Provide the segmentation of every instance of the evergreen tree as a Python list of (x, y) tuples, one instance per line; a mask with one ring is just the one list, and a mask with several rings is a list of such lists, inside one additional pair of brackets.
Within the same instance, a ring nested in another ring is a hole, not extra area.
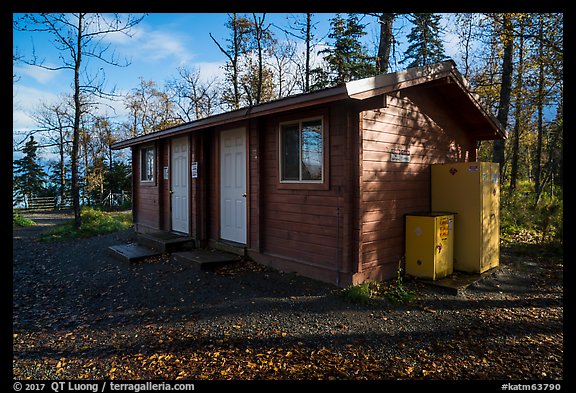
[(364, 31), (365, 25), (361, 24), (356, 14), (348, 14), (347, 19), (343, 19), (338, 13), (330, 22), (331, 30), (328, 37), (334, 40), (333, 47), (322, 50), (318, 54), (326, 54), (324, 59), (327, 65), (330, 82), (335, 85), (341, 84), (350, 81), (376, 75), (375, 58), (369, 55), (366, 48), (360, 40), (367, 33)]
[(132, 186), (131, 181), (131, 167), (130, 163), (126, 163), (121, 161), (114, 161), (111, 169), (105, 172), (104, 173), (104, 189), (107, 191), (111, 191), (117, 193), (124, 191), (130, 192)]
[(416, 13), (411, 15), (410, 22), (414, 25), (407, 37), (410, 44), (405, 53), (405, 57), (401, 61), (401, 63), (409, 62), (408, 68), (418, 67), (427, 65), (442, 61), (446, 59), (444, 51), (443, 45), (440, 39), (441, 30), (440, 25), (440, 16), (432, 13)]
[[(72, 202), (69, 200), (71, 193), (70, 162), (68, 162), (63, 165), (59, 162), (54, 161), (49, 164), (48, 168), (49, 170), (47, 174), (48, 180), (47, 190), (50, 195), (55, 195), (60, 205), (64, 205)], [(64, 171), (61, 171), (63, 167)]]
[(14, 162), (13, 169), (13, 190), (15, 193), (17, 199), (23, 198), (25, 202), (25, 206), (28, 207), (27, 200), (32, 197), (39, 195), (44, 190), (44, 181), (46, 174), (37, 160), (38, 143), (35, 141), (32, 135), (23, 149), (24, 157)]

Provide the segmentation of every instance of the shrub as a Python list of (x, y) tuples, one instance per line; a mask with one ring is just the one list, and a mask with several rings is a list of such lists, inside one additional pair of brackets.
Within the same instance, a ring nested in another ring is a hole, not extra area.
[(20, 213), (16, 212), (13, 212), (13, 228), (31, 226), (36, 224), (34, 221), (25, 217)]
[(502, 192), (501, 220), (500, 218), (502, 240), (512, 243), (521, 243), (558, 246), (556, 245), (562, 245), (563, 229), (563, 202), (561, 196), (543, 193), (537, 201), (534, 192), (518, 190), (511, 194), (506, 190)]
[(408, 289), (404, 286), (403, 282), (402, 269), (401, 265), (402, 263), (402, 258), (398, 264), (396, 280), (384, 290), (384, 297), (393, 302), (408, 302), (414, 299), (415, 295), (415, 292)]
[(399, 302), (408, 302), (414, 299), (416, 295), (415, 291), (410, 290), (404, 286), (403, 281), (401, 263), (402, 260), (400, 260), (397, 271), (396, 279), (389, 282), (383, 282), (371, 281), (347, 287), (342, 292), (345, 298), (353, 302), (358, 303), (371, 304), (374, 300), (384, 298), (396, 303)]
[(344, 297), (352, 302), (357, 303), (362, 303), (367, 304), (372, 302), (373, 295), (370, 286), (368, 282), (360, 284), (355, 285), (351, 285), (344, 289), (342, 293)]

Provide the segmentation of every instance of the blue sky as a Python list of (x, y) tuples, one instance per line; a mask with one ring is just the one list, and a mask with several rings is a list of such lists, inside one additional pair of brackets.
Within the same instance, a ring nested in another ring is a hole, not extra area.
[[(91, 67), (103, 67), (106, 77), (108, 87), (116, 86), (117, 92), (127, 92), (138, 86), (140, 77), (146, 80), (154, 80), (161, 88), (167, 80), (177, 75), (177, 68), (181, 66), (197, 67), (205, 78), (223, 75), (222, 67), (227, 60), (210, 38), (209, 32), (224, 45), (230, 31), (225, 26), (228, 14), (222, 13), (151, 13), (146, 16), (141, 23), (134, 27), (132, 39), (119, 34), (106, 37), (119, 57), (128, 59), (132, 62), (128, 67), (122, 68), (110, 66), (100, 62), (92, 62)], [(13, 131), (33, 130), (36, 126), (32, 116), (42, 102), (50, 103), (61, 99), (59, 95), (71, 92), (72, 74), (71, 70), (51, 71), (17, 62), (13, 70), (18, 79), (13, 85)], [(47, 39), (46, 34), (13, 31), (13, 48), (18, 54), (29, 57), (34, 49), (38, 58), (43, 59), (47, 65), (59, 65), (58, 53)], [(315, 32), (317, 38), (326, 37), (329, 30), (329, 21), (335, 14), (318, 13), (313, 15), (313, 22), (317, 24)], [(368, 23), (366, 30), (369, 34), (364, 38), (369, 49), (375, 50), (378, 27), (374, 17), (366, 16), (362, 23)], [(286, 28), (289, 24), (288, 17), (293, 18), (296, 14), (267, 13), (266, 21)], [(111, 104), (121, 119), (123, 108), (122, 100)], [(284, 38), (284, 34), (277, 29), (273, 29), (279, 39)], [(409, 27), (399, 25), (405, 35), (408, 31)], [(448, 53), (452, 52), (452, 48), (446, 47)]]
[[(166, 80), (177, 75), (177, 68), (181, 66), (198, 67), (205, 78), (223, 74), (221, 67), (225, 64), (226, 58), (219, 50), (210, 37), (209, 32), (224, 45), (230, 31), (225, 26), (228, 16), (224, 13), (212, 14), (200, 13), (153, 13), (147, 15), (142, 22), (133, 29), (133, 38), (118, 35), (110, 38), (117, 54), (130, 60), (131, 64), (124, 68), (108, 66), (100, 62), (94, 62), (93, 66), (103, 67), (109, 87), (116, 86), (118, 91), (127, 91), (138, 86), (140, 77), (154, 81), (161, 87)], [(55, 100), (59, 94), (71, 91), (72, 74), (70, 70), (51, 71), (19, 63), (14, 65), (14, 72), (19, 79), (13, 86), (13, 111), (14, 117), (13, 130), (33, 129), (35, 123), (29, 115), (40, 104), (41, 100), (50, 101)], [(45, 59), (46, 65), (58, 65), (58, 55), (44, 34), (13, 31), (13, 47), (20, 55), (31, 56), (33, 46), (38, 58)], [(329, 18), (335, 14), (317, 14), (317, 35), (325, 35), (329, 28)], [(287, 26), (287, 17), (292, 14), (273, 14), (266, 14), (266, 21), (282, 26)], [(283, 34), (276, 29), (277, 34)]]

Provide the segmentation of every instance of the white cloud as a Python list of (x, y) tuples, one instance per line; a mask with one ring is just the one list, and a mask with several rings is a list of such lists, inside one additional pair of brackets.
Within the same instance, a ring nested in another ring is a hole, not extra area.
[(173, 57), (177, 59), (179, 65), (188, 64), (193, 55), (187, 52), (181, 38), (173, 34), (160, 31), (154, 31), (149, 33), (142, 48), (146, 51), (146, 58), (157, 61), (171, 57)]
[[(59, 78), (61, 74), (61, 71), (50, 70), (36, 66), (30, 65), (23, 65), (14, 67), (14, 74), (19, 75), (23, 75), (29, 77), (33, 79), (37, 82), (41, 84), (46, 84), (50, 82)], [(45, 65), (49, 67), (51, 65)]]
[(59, 95), (46, 91), (22, 85), (15, 84), (13, 93), (14, 97), (13, 102), (13, 130), (29, 130), (35, 127), (36, 124), (31, 115), (38, 108), (42, 102), (51, 103), (62, 99)]
[(197, 67), (200, 72), (200, 79), (207, 81), (211, 80), (215, 78), (221, 78), (224, 74), (223, 66), (224, 67), (226, 62), (199, 62), (193, 64), (193, 67)]
[(26, 131), (33, 129), (36, 125), (35, 122), (30, 115), (26, 112), (22, 110), (13, 110), (13, 130)]
[(187, 35), (177, 33), (172, 30), (168, 31), (161, 30), (139, 25), (133, 28), (131, 37), (124, 34), (118, 33), (111, 34), (105, 38), (119, 48), (118, 52), (125, 54), (133, 59), (150, 62), (175, 60), (178, 65), (188, 64), (193, 57), (195, 57), (193, 53), (189, 52), (186, 47)]

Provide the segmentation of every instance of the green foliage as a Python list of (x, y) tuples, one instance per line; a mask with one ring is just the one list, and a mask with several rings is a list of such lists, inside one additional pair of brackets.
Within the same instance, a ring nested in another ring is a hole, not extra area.
[(367, 282), (355, 285), (351, 285), (346, 288), (342, 290), (342, 295), (351, 302), (358, 303), (370, 304), (372, 302), (374, 295), (374, 287), (376, 283), (372, 282)]
[(117, 192), (124, 190), (130, 190), (132, 186), (131, 181), (131, 163), (127, 163), (120, 161), (114, 161), (111, 169), (105, 172), (104, 177), (104, 190), (113, 190)]
[(563, 229), (563, 198), (558, 189), (555, 194), (543, 193), (537, 201), (534, 192), (528, 191), (533, 188), (532, 184), (525, 182), (520, 182), (515, 192), (511, 193), (506, 189), (502, 190), (501, 200), (502, 204), (501, 213), (501, 237), (503, 241), (512, 244), (535, 244), (556, 247), (562, 247)]
[(370, 281), (355, 285), (351, 285), (342, 290), (342, 295), (347, 299), (355, 303), (372, 304), (375, 300), (384, 298), (395, 303), (402, 302), (408, 302), (414, 299), (416, 295), (414, 291), (410, 290), (404, 286), (403, 282), (401, 265), (399, 262), (396, 279), (389, 282), (384, 282)]
[(25, 217), (20, 213), (16, 212), (13, 212), (13, 228), (32, 226), (36, 224), (34, 221)]
[(402, 269), (401, 265), (401, 261), (399, 261), (397, 271), (397, 276), (395, 282), (388, 286), (384, 291), (384, 297), (393, 302), (408, 302), (412, 300), (415, 296), (415, 292), (408, 289), (403, 285)]
[(83, 207), (81, 212), (82, 220), (82, 224), (80, 229), (75, 229), (73, 220), (52, 230), (48, 231), (41, 235), (41, 239), (46, 241), (71, 239), (78, 238), (87, 238), (102, 234), (110, 233), (129, 228), (132, 225), (131, 214), (127, 213), (120, 214), (101, 211), (90, 207)]
[(416, 295), (415, 292), (408, 289), (401, 284), (396, 283), (396, 284), (390, 286), (386, 289), (384, 293), (384, 297), (393, 302), (402, 302), (400, 303), (408, 302), (414, 299)]
[(445, 60), (446, 57), (440, 35), (440, 15), (429, 13), (416, 13), (411, 16), (410, 20), (414, 26), (407, 37), (410, 44), (405, 53), (405, 56), (401, 63), (409, 62), (408, 68), (424, 66)]
[(14, 161), (13, 168), (13, 189), (17, 200), (26, 200), (26, 198), (37, 196), (44, 190), (44, 181), (46, 177), (46, 174), (39, 163), (37, 158), (38, 142), (35, 141), (33, 136), (31, 136), (22, 151), (25, 155), (21, 159)]
[(369, 56), (366, 49), (360, 40), (366, 33), (364, 29), (365, 25), (361, 24), (357, 14), (348, 14), (347, 19), (343, 19), (338, 13), (330, 22), (331, 27), (331, 31), (328, 37), (334, 40), (332, 47), (327, 49), (321, 50), (320, 54), (326, 54), (325, 60), (329, 71), (332, 84), (336, 85), (350, 81), (376, 75), (375, 57)]
[[(49, 162), (48, 171), (48, 180), (47, 184), (46, 189), (48, 195), (57, 195), (61, 194), (63, 196), (70, 195), (71, 191), (71, 164), (68, 162), (65, 163), (64, 168), (61, 168), (60, 163), (56, 161)], [(63, 181), (63, 184), (60, 183)]]

